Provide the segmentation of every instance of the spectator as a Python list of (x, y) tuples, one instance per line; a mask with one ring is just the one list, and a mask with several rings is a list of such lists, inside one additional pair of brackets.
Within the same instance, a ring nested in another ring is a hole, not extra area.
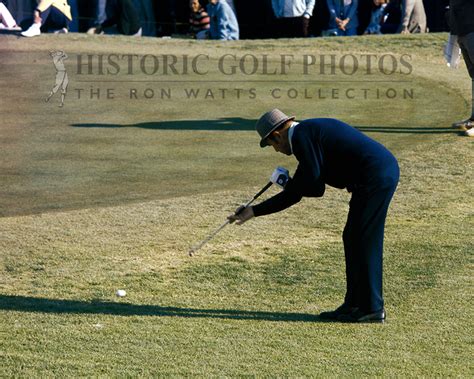
[(226, 0), (227, 4), (230, 6), (233, 11), (236, 16), (237, 14), (237, 12), (235, 7), (234, 0)]
[(448, 24), (446, 18), (446, 14), (449, 7), (449, 0), (433, 0), (427, 1), (425, 0), (423, 1), (425, 9), (427, 21), (427, 29), (431, 32), (445, 32), (449, 30)]
[(385, 10), (389, 1), (390, 0), (373, 0), (373, 7), (370, 22), (364, 33), (365, 34), (382, 34), (381, 27), (384, 21), (385, 15)]
[(231, 7), (227, 4), (225, 0), (210, 0), (207, 10), (210, 18), (210, 38), (217, 40), (239, 40), (239, 26), (235, 15)]
[(17, 31), (21, 31), (21, 29), (17, 24), (7, 7), (1, 2), (0, 3), (0, 30)]
[(357, 10), (359, 26), (358, 27), (358, 34), (364, 34), (371, 20), (372, 12), (374, 8), (374, 1), (372, 0), (359, 0), (358, 3), (358, 8)]
[(309, 33), (309, 20), (312, 15), (315, 4), (315, 0), (272, 0), (272, 5), (273, 11), (277, 20), (277, 25), (276, 36), (284, 38), (307, 37)]
[(67, 33), (69, 24), (72, 19), (71, 10), (67, 0), (39, 0), (33, 15), (34, 15), (33, 23), (29, 28), (29, 29), (21, 33), (24, 37), (30, 37), (39, 36), (41, 33), (41, 27), (48, 30), (53, 30), (57, 33)]
[(450, 0), (450, 8), (449, 21), (451, 29), (451, 34), (457, 36), (460, 47), (470, 76), (472, 81), (472, 110), (471, 117), (464, 121), (458, 122), (453, 124), (453, 127), (463, 130), (467, 136), (474, 137), (474, 2), (471, 0)]
[(143, 36), (156, 36), (157, 30), (156, 20), (155, 17), (153, 4), (156, 0), (133, 0), (133, 3), (137, 11), (140, 22), (141, 27)]
[(252, 0), (239, 0), (235, 2), (236, 9), (235, 13), (238, 18), (241, 39), (253, 39), (274, 38), (275, 18), (271, 6), (271, 0), (256, 1)]
[(325, 31), (326, 31), (328, 27), (329, 17), (329, 12), (326, 0), (321, 1), (321, 0), (316, 2), (313, 11), (313, 15), (310, 20), (309, 31), (309, 35), (318, 36), (322, 36)]
[(191, 0), (190, 3), (191, 14), (190, 15), (190, 31), (193, 36), (197, 39), (209, 39), (210, 17), (201, 5), (199, 0)]
[(121, 34), (133, 36), (142, 36), (142, 29), (138, 13), (132, 1), (133, 0), (107, 0), (106, 5), (106, 20), (101, 27), (106, 28), (116, 26), (119, 33)]
[(106, 21), (107, 18), (106, 13), (106, 5), (107, 1), (105, 0), (95, 0), (94, 4), (95, 12), (95, 17), (94, 22), (92, 27), (87, 30), (87, 34), (103, 34), (102, 28), (102, 24)]
[(423, 3), (423, 0), (402, 0), (402, 18), (400, 28), (400, 34), (421, 33), (425, 33), (427, 30), (427, 24), (426, 15)]
[(381, 27), (382, 34), (391, 34), (398, 33), (400, 26), (402, 13), (401, 10), (401, 5), (400, 0), (390, 0), (385, 9), (384, 14), (384, 21)]
[[(178, 8), (176, 0), (162, 0), (156, 1), (153, 2), (155, 11), (155, 16), (157, 23), (157, 36), (162, 37), (167, 36), (167, 37), (177, 33), (177, 18)], [(178, 1), (182, 7), (186, 7), (186, 19), (188, 19), (188, 10), (189, 4), (185, 1)]]
[(357, 34), (358, 20), (357, 16), (358, 0), (327, 0), (330, 16), (329, 25), (329, 29), (332, 35), (343, 36), (353, 36)]

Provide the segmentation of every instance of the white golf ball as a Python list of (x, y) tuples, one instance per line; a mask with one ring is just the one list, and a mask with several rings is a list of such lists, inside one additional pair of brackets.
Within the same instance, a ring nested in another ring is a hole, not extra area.
[(120, 289), (116, 291), (116, 296), (121, 297), (127, 296), (126, 295), (126, 291), (121, 289)]

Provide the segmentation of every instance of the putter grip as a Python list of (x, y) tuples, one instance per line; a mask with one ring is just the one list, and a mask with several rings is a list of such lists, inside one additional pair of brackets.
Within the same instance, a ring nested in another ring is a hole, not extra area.
[(250, 203), (254, 200), (255, 200), (260, 196), (267, 190), (271, 187), (273, 183), (270, 180), (253, 198), (251, 202), (248, 203)]
[(237, 209), (234, 213), (234, 215), (238, 215), (241, 213), (248, 207), (260, 196), (267, 190), (272, 186), (273, 182), (270, 181), (249, 201), (246, 204), (242, 205), (239, 207)]

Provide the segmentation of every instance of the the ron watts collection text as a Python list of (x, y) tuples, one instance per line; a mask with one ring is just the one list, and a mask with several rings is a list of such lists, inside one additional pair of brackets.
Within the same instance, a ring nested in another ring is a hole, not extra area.
[(398, 99), (409, 100), (415, 98), (415, 90), (411, 88), (394, 88), (389, 86), (373, 88), (359, 88), (355, 86), (325, 87), (308, 86), (298, 87), (275, 87), (264, 89), (258, 88), (208, 88), (190, 87), (177, 89), (173, 88), (160, 88), (148, 87), (144, 88), (132, 87), (127, 88), (99, 87), (73, 88), (73, 96), (77, 99), (94, 101), (101, 100), (108, 101), (128, 99), (132, 101), (145, 100), (227, 100), (251, 100), (264, 97), (276, 99), (339, 100), (389, 100)]

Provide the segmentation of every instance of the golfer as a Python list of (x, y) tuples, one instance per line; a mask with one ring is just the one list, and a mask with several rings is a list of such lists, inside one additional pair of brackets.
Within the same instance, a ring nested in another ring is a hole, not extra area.
[(335, 119), (317, 118), (296, 122), (278, 109), (273, 109), (262, 116), (255, 126), (261, 138), (260, 147), (271, 146), (278, 152), (289, 156), (293, 154), (299, 163), (293, 178), (289, 180), (283, 191), (258, 205), (246, 207), (241, 213), (229, 216), (229, 220), (242, 224), (251, 218), (281, 211), (299, 202), (302, 197), (320, 197), (324, 195), (326, 185), (342, 189), (346, 188), (352, 195), (347, 222), (343, 234), (345, 255), (347, 288), (344, 303), (334, 311), (324, 312), (319, 315), (321, 319), (348, 322), (383, 322), (386, 318), (382, 290), (382, 270), (384, 227), (388, 208), (399, 179), (399, 167), (396, 159), (386, 148), (349, 125)]

